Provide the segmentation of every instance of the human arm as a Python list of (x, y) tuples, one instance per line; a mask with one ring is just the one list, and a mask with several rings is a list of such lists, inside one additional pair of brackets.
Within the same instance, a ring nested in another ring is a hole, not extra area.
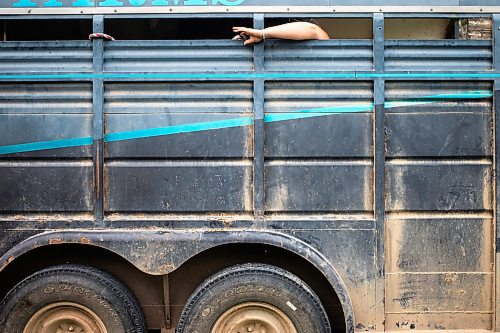
[(330, 39), (328, 35), (322, 28), (315, 24), (307, 22), (293, 22), (270, 27), (263, 29), (255, 29), (243, 27), (233, 27), (233, 32), (240, 34), (246, 34), (249, 38), (243, 43), (246, 45), (251, 45), (259, 42), (264, 39), (271, 38), (298, 40), (321, 39), (321, 40)]

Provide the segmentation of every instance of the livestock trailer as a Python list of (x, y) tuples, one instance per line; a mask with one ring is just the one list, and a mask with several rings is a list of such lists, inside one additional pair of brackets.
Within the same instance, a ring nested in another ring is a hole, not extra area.
[[(379, 0), (299, 0), (2, 0), (0, 7), (0, 215), (0, 333), (95, 332), (99, 333), (144, 332), (230, 333), (235, 332), (302, 333), (427, 330), (500, 331), (496, 233), (498, 220), (497, 146), (500, 75), (500, 6), (497, 0)], [(332, 39), (299, 41), (269, 39), (249, 47), (232, 38), (232, 26), (263, 28), (302, 18), (315, 18)], [(89, 39), (90, 33), (115, 37)]]

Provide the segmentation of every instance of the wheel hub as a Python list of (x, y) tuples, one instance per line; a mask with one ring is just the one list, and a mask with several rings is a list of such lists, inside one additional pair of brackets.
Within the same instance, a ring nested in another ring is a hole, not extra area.
[(24, 328), (23, 333), (108, 333), (103, 323), (95, 313), (86, 307), (79, 304), (66, 302), (61, 302), (48, 305), (36, 312), (30, 319)]
[(211, 331), (211, 333), (247, 333), (251, 332), (256, 333), (298, 333), (294, 325), (285, 313), (279, 309), (271, 305), (265, 303), (247, 302), (231, 308), (222, 314), (217, 321)]

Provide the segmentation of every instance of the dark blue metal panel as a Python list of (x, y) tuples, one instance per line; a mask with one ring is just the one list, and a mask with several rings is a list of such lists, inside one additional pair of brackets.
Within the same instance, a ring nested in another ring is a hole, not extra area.
[(372, 70), (373, 66), (372, 51), (372, 42), (369, 40), (337, 40), (315, 41), (305, 41), (299, 42), (295, 41), (273, 40), (268, 40), (265, 44), (265, 51), (264, 55), (265, 59), (264, 66), (267, 71), (337, 71)]
[[(313, 212), (362, 213), (368, 216), (373, 216), (373, 197), (372, 188), (365, 185), (372, 181), (372, 132), (373, 90), (371, 82), (359, 82), (278, 81), (266, 83), (265, 93), (266, 131), (265, 151), (267, 160), (265, 169), (266, 193), (266, 211), (270, 213), (300, 213)], [(348, 178), (351, 185), (344, 186)]]
[[(266, 82), (265, 96), (266, 126), (266, 139), (265, 150), (267, 158), (360, 158), (372, 156), (372, 82), (292, 81)], [(280, 121), (272, 121), (276, 118), (284, 120)]]
[(371, 215), (373, 208), (373, 195), (371, 186), (372, 180), (372, 165), (370, 161), (362, 162), (337, 162), (323, 161), (319, 162), (307, 161), (290, 162), (286, 161), (266, 162), (265, 172), (266, 178), (266, 211), (280, 213), (345, 213), (350, 212)]
[(0, 114), (92, 114), (91, 104), (92, 98), (92, 92), (90, 84), (86, 83), (71, 83), (67, 82), (45, 83), (40, 82), (36, 83), (22, 82), (24, 83), (0, 83), (0, 104), (1, 102)]
[(0, 213), (24, 213), (31, 212), (36, 213), (59, 212), (91, 212), (93, 208), (93, 177), (92, 166), (91, 162), (64, 162), (40, 161), (18, 162), (0, 162), (1, 185), (0, 190)]
[(77, 138), (90, 138), (92, 135), (92, 116), (88, 114), (63, 114), (51, 113), (48, 109), (46, 114), (24, 114), (14, 113), (10, 114), (0, 113), (0, 146), (17, 146), (19, 152), (14, 152), (10, 154), (2, 154), (1, 157), (10, 158), (16, 157), (21, 158), (90, 158), (92, 155), (90, 145), (80, 145), (58, 149), (52, 149), (30, 150), (36, 148), (36, 143), (40, 143), (40, 147), (47, 146), (52, 142), (64, 142), (62, 140)]
[(387, 83), (386, 100), (389, 108), (386, 117), (387, 155), (391, 157), (408, 157), (412, 158), (439, 157), (486, 157), (492, 155), (492, 130), (491, 126), (492, 120), (492, 85), (488, 82), (434, 82), (430, 83), (419, 81), (413, 82), (391, 82)]
[[(90, 157), (90, 148), (85, 145), (70, 146), (65, 144), (65, 140), (83, 141), (77, 138), (86, 138), (91, 136), (91, 105), (92, 93), (90, 83), (2, 83), (0, 87), (0, 132), (4, 135), (0, 136), (0, 152), (5, 153), (9, 151), (13, 153), (18, 157)], [(53, 150), (45, 150), (52, 142), (69, 148)]]
[(406, 114), (391, 113), (386, 115), (387, 137), (387, 155), (391, 157), (427, 157), (431, 156), (440, 157), (463, 156), (474, 157), (491, 156), (492, 152), (491, 141), (491, 131), (492, 115), (488, 113), (444, 113), (424, 114), (420, 113)]
[(386, 107), (390, 113), (407, 113), (410, 111), (414, 113), (424, 114), (429, 113), (454, 113), (458, 112), (465, 113), (491, 113), (492, 101), (492, 86), (490, 82), (486, 81), (434, 81), (429, 82), (425, 81), (391, 81), (387, 83), (386, 96)]
[(225, 40), (191, 40), (187, 41), (117, 41), (105, 44), (104, 59), (104, 72), (193, 72), (234, 71), (249, 71), (253, 70), (252, 61), (252, 49), (243, 47), (239, 41)]
[(395, 71), (471, 71), (480, 71), (492, 69), (492, 43), (488, 40), (385, 40), (385, 64), (386, 70)]
[(264, 96), (265, 100), (265, 110), (266, 114), (273, 113), (322, 113), (326, 114), (333, 113), (345, 113), (350, 114), (366, 112), (371, 114), (373, 106), (373, 86), (371, 82), (361, 81), (354, 82), (336, 81), (311, 81), (314, 76), (307, 81), (285, 81), (267, 82)]
[[(388, 330), (394, 328), (396, 316), (419, 317), (410, 310), (425, 312), (423, 292), (436, 288), (438, 297), (448, 300), (444, 308), (455, 316), (474, 316), (466, 310), (483, 311), (481, 318), (491, 319), (490, 299), (476, 294), (447, 299), (446, 274), (435, 270), (457, 270), (467, 292), (475, 290), (485, 293), (489, 290), (492, 259), (488, 247), (493, 202), (492, 93), (491, 83), (483, 81), (498, 58), (493, 58), (491, 41), (390, 41), (384, 44), (382, 14), (374, 15), (374, 41), (316, 41), (300, 42), (268, 41), (251, 49), (232, 41), (120, 41), (113, 43), (94, 42), (94, 75), (84, 78), (93, 81), (94, 138), (107, 140), (105, 169), (99, 150), (94, 150), (94, 166), (89, 160), (51, 161), (1, 160), (0, 197), (9, 199), (0, 209), (10, 214), (17, 212), (40, 213), (58, 211), (67, 213), (99, 211), (92, 198), (104, 187), (94, 186), (93, 175), (106, 179), (106, 211), (114, 215), (99, 226), (156, 227), (169, 232), (148, 234), (142, 241), (160, 250), (172, 229), (226, 227), (221, 215), (237, 222), (233, 228), (261, 227), (282, 229), (318, 249), (339, 271), (356, 303), (358, 330), (383, 330), (382, 318), (373, 315), (373, 308), (383, 306), (384, 284), (376, 279), (384, 276), (384, 245), (388, 246), (389, 284)], [(89, 84), (63, 82), (54, 94), (47, 83), (11, 84), (0, 115), (19, 128), (29, 116), (36, 123), (46, 108), (56, 111), (45, 119), (46, 126), (66, 127), (77, 135), (89, 135)], [(71, 154), (56, 150), (15, 157), (61, 157), (89, 157), (88, 147)], [(29, 228), (66, 228), (61, 222), (51, 221), (38, 224), (33, 220), (22, 222)], [(123, 250), (125, 257), (153, 252), (126, 249), (113, 238), (105, 247)], [(413, 81), (404, 74), (411, 70), (422, 70), (431, 74), (423, 81)], [(466, 72), (472, 68), (480, 74), (468, 81), (443, 71)], [(191, 231), (190, 235), (200, 240), (192, 254), (207, 246), (209, 236)], [(385, 69), (404, 72), (384, 87)], [(38, 140), (45, 131), (24, 132), (26, 140)], [(385, 217), (390, 234), (409, 238), (385, 241)], [(27, 93), (16, 97), (15, 89), (39, 90), (38, 97)], [(155, 274), (163, 273), (158, 260), (146, 268)], [(412, 288), (418, 291), (414, 301), (402, 299)], [(106, 50), (105, 75), (101, 75), (103, 43)], [(106, 112), (106, 134), (102, 136), (103, 107)], [(172, 257), (177, 264), (186, 259), (174, 251)], [(456, 258), (449, 251), (461, 251), (464, 245), (466, 254)], [(174, 248), (183, 244), (178, 238), (168, 240)], [(254, 16), (255, 26), (262, 25), (262, 15)], [(247, 235), (231, 241), (244, 242), (252, 238)], [(101, 18), (96, 18), (94, 32), (99, 30)], [(2, 227), (16, 228), (13, 219)], [(414, 260), (416, 253), (427, 257)], [(297, 78), (285, 75), (297, 71)], [(443, 75), (437, 82), (433, 74)], [(263, 235), (262, 228), (252, 234)], [(76, 227), (89, 228), (83, 222)], [(67, 80), (82, 79), (76, 75)], [(140, 267), (146, 266), (134, 257)]]
[[(107, 158), (203, 158), (247, 158), (252, 156), (252, 126), (239, 126), (231, 128), (224, 128), (213, 130), (206, 130), (188, 133), (182, 133), (156, 136), (130, 140), (116, 141), (106, 143), (106, 149), (105, 153)], [(111, 134), (136, 130), (143, 130), (147, 131), (162, 127), (167, 128), (184, 126), (188, 127), (192, 124), (200, 124), (227, 120), (242, 119), (242, 115), (227, 113), (220, 114), (202, 113), (165, 113), (161, 114), (109, 114), (106, 118), (106, 131)]]
[[(169, 82), (149, 83), (110, 83), (105, 85), (106, 136), (125, 137), (127, 132), (136, 135), (136, 139), (111, 141), (107, 143), (106, 156), (110, 158), (202, 158), (244, 158), (252, 156), (252, 135), (251, 131), (252, 101), (252, 84), (240, 82), (173, 83)], [(157, 134), (158, 129), (164, 134)]]
[(400, 246), (394, 247), (398, 252), (390, 256), (388, 264), (390, 271), (413, 272), (420, 272), (427, 271), (429, 267), (433, 267), (436, 271), (445, 272), (485, 272), (490, 270), (489, 264), (493, 261), (493, 251), (484, 251), (485, 248), (491, 248), (492, 219), (466, 218), (457, 218), (452, 221), (445, 219), (390, 219), (388, 226), (388, 234), (401, 236), (395, 241), (404, 243)]
[(144, 82), (130, 83), (110, 83), (105, 85), (105, 111), (106, 115), (115, 114), (153, 114), (176, 113), (182, 114), (195, 113), (217, 114), (222, 113), (252, 113), (252, 84), (248, 82), (215, 82), (168, 82), (148, 83)]
[(252, 208), (252, 166), (250, 162), (144, 162), (108, 162), (106, 174), (107, 181), (106, 210), (110, 212), (133, 212), (140, 213), (171, 212), (186, 213), (233, 212), (250, 212)]
[(367, 158), (372, 157), (372, 141), (373, 115), (369, 113), (360, 113), (356, 114), (334, 114), (296, 120), (272, 122), (266, 124), (266, 136), (265, 153), (268, 158), (347, 158)]
[(491, 186), (493, 178), (491, 162), (485, 161), (464, 162), (452, 161), (442, 161), (438, 162), (432, 161), (404, 162), (394, 161), (387, 164), (387, 194), (386, 203), (388, 211), (440, 211), (445, 212), (488, 211), (492, 210), (492, 191)]
[(49, 73), (88, 72), (92, 72), (92, 51), (90, 41), (48, 41), (46, 42), (4, 42), (0, 43), (0, 57), (2, 60), (0, 63), (0, 73)]

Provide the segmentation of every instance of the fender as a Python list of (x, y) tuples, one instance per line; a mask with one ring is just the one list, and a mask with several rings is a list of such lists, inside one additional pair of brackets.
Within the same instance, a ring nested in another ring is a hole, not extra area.
[(337, 271), (325, 257), (317, 250), (308, 244), (290, 235), (274, 231), (264, 230), (233, 229), (229, 231), (217, 229), (163, 230), (147, 230), (127, 229), (109, 230), (71, 230), (44, 232), (31, 237), (19, 243), (0, 258), (0, 272), (18, 257), (32, 250), (42, 246), (56, 246), (60, 244), (82, 244), (99, 247), (113, 252), (121, 256), (130, 262), (143, 272), (154, 275), (162, 275), (170, 273), (192, 257), (201, 252), (220, 245), (240, 243), (245, 244), (263, 244), (282, 248), (302, 257), (318, 268), (327, 279), (338, 296), (343, 309), (347, 333), (354, 332), (354, 314), (351, 301), (346, 287)]

